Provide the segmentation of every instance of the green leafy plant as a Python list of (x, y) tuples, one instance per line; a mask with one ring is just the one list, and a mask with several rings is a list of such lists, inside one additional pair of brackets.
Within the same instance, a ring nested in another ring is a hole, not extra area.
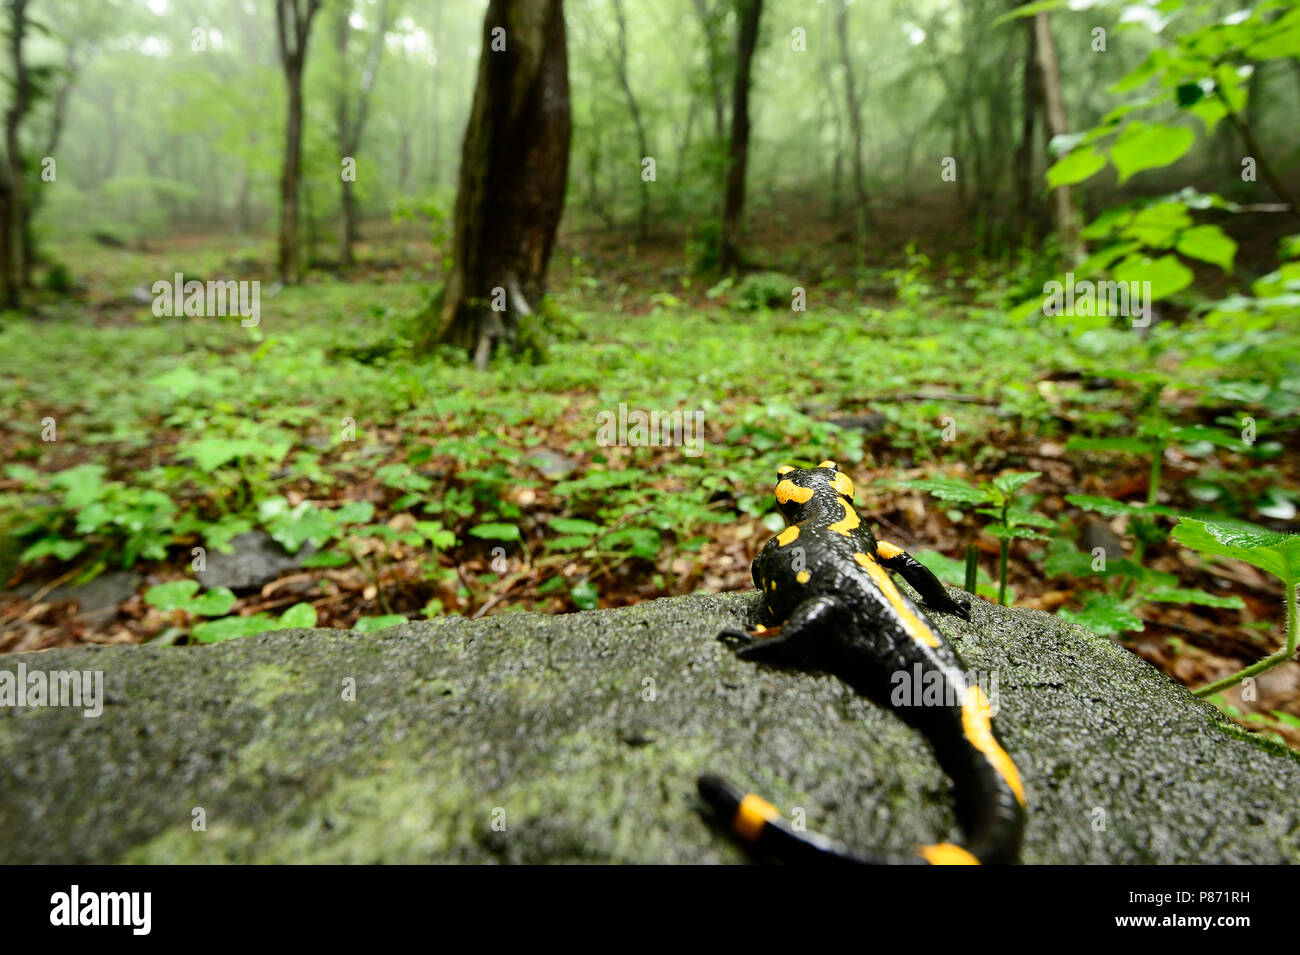
[[(1057, 615), (1104, 636), (1141, 631), (1145, 626), (1137, 611), (1146, 603), (1179, 603), (1241, 610), (1244, 605), (1238, 597), (1215, 595), (1197, 589), (1181, 587), (1175, 575), (1151, 569), (1135, 559), (1100, 553), (1084, 553), (1065, 538), (1056, 538), (1049, 544), (1043, 570), (1050, 577), (1097, 578), (1103, 581), (1105, 590), (1084, 592), (1079, 610), (1061, 609)], [(1109, 514), (1121, 513), (1121, 504), (1104, 499), (1094, 499), (1107, 502), (1090, 508)]]
[(315, 608), (309, 603), (297, 603), (277, 617), (262, 613), (245, 616), (227, 616), (234, 607), (237, 599), (234, 593), (227, 588), (221, 587), (199, 593), (199, 583), (193, 580), (177, 580), (153, 586), (145, 594), (145, 602), (163, 612), (180, 611), (192, 617), (220, 618), (194, 623), (189, 634), (197, 643), (213, 643), (282, 628), (309, 628), (315, 626), (317, 617)]
[(1193, 691), (1199, 696), (1208, 696), (1295, 658), (1299, 628), (1297, 606), (1297, 586), (1300, 582), (1300, 536), (1280, 533), (1240, 521), (1203, 521), (1183, 517), (1172, 535), (1176, 541), (1198, 552), (1216, 557), (1242, 560), (1277, 577), (1282, 581), (1285, 597), (1285, 637), (1282, 649), (1236, 673)]
[(982, 482), (978, 486), (957, 478), (922, 479), (905, 482), (904, 486), (924, 491), (939, 499), (963, 507), (973, 507), (975, 513), (991, 518), (984, 530), (999, 541), (998, 604), (1005, 604), (1006, 600), (1009, 551), (1011, 543), (1015, 539), (1046, 540), (1047, 536), (1034, 528), (1055, 528), (1055, 522), (1043, 515), (1037, 513), (1017, 499), (1018, 491), (1039, 476), (1041, 472), (1006, 472), (990, 482)]

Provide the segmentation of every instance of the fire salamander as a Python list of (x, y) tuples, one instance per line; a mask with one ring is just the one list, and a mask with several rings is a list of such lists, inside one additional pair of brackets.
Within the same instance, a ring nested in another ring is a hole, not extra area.
[(969, 599), (955, 600), (932, 573), (899, 547), (876, 539), (853, 508), (854, 484), (831, 460), (809, 469), (779, 468), (775, 496), (788, 527), (764, 546), (751, 565), (754, 582), (765, 596), (769, 624), (753, 634), (727, 630), (719, 638), (739, 646), (738, 655), (746, 660), (815, 667), (831, 672), (865, 695), (884, 700), (891, 673), (924, 673), (927, 683), (937, 678), (943, 689), (942, 704), (901, 708), (898, 714), (929, 736), (941, 766), (953, 780), (958, 817), (968, 837), (965, 845), (942, 843), (922, 846), (906, 861), (866, 858), (823, 836), (794, 830), (769, 803), (712, 775), (699, 778), (700, 796), (734, 834), (758, 852), (788, 862), (975, 864), (1013, 863), (1018, 857), (1025, 814), (1023, 786), (1017, 770), (991, 727), (989, 702), (983, 690), (969, 681), (958, 655), (919, 608), (895, 584), (888, 571), (899, 572), (930, 608), (969, 619)]

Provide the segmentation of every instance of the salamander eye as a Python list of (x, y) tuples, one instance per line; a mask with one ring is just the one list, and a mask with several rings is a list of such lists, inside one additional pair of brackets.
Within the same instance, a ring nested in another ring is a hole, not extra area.
[(791, 472), (795, 470), (792, 466), (785, 465), (781, 466), (777, 469), (778, 476), (782, 476)]
[(824, 468), (837, 469), (837, 466), (835, 462), (831, 460), (824, 460), (817, 466), (820, 468)]

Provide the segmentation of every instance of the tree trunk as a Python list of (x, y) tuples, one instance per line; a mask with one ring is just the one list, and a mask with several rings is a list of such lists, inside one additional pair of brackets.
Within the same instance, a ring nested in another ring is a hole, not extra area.
[[(1017, 205), (1016, 217), (1019, 232), (1032, 224), (1034, 149), (1036, 118), (1041, 108), (1041, 81), (1037, 63), (1038, 53), (1035, 27), (1032, 21), (1024, 20), (1026, 48), (1022, 74), (1023, 93), (1020, 141), (1015, 155), (1014, 166), (1014, 176)], [(1010, 0), (1013, 6), (1018, 5), (1018, 0)]]
[(301, 155), (301, 130), (302, 114), (301, 73), (286, 71), (288, 90), (288, 107), (285, 151), (281, 179), (281, 212), (279, 236), (279, 279), (286, 285), (298, 284), (300, 280), (299, 217), (299, 202)]
[[(443, 0), (434, 0), (433, 23), (433, 40), (435, 52), (435, 61), (432, 71), (432, 87), (430, 95), (430, 104), (432, 116), (431, 125), (432, 129), (431, 182), (435, 187), (443, 183), (440, 119), (441, 115), (440, 100), (442, 61), (444, 46), (442, 30), (443, 18)], [(404, 148), (409, 148), (408, 142), (404, 142)]]
[(301, 171), (302, 105), (302, 76), (311, 24), (323, 0), (276, 0), (276, 26), (280, 56), (286, 80), (288, 105), (286, 128), (286, 142), (281, 174), (281, 206), (278, 265), (280, 281), (287, 285), (298, 284), (301, 278), (299, 239), (299, 196)]
[(641, 163), (649, 154), (647, 137), (638, 103), (632, 90), (628, 73), (627, 32), (625, 15), (622, 0), (613, 0), (618, 30), (617, 52), (612, 58), (617, 78), (625, 97), (634, 126), (638, 146), (637, 169), (641, 180), (639, 204), (638, 231), (639, 238), (645, 240), (648, 236), (650, 185), (641, 174)]
[(842, 122), (836, 104), (837, 99), (831, 62), (828, 57), (822, 57), (822, 76), (826, 89), (825, 105), (830, 114), (834, 139), (831, 174), (830, 215), (832, 219), (838, 219), (841, 207), (841, 179), (843, 144)]
[(738, 19), (737, 58), (733, 89), (732, 124), (730, 142), (730, 155), (725, 192), (719, 265), (723, 272), (736, 272), (741, 266), (740, 240), (742, 229), (750, 126), (749, 111), (749, 92), (752, 61), (757, 42), (763, 0), (736, 0)]
[[(336, 132), (340, 157), (356, 158), (366, 121), (370, 96), (376, 78), (388, 22), (388, 0), (380, 0), (374, 36), (363, 69), (355, 104), (349, 95), (350, 79), (347, 60), (351, 29), (348, 6), (339, 6), (336, 24), (336, 46), (339, 58), (340, 82), (336, 107)], [(354, 265), (353, 245), (357, 239), (356, 205), (353, 179), (341, 174), (340, 263), (344, 266)]]
[(725, 111), (725, 103), (722, 78), (722, 56), (718, 46), (717, 12), (716, 7), (711, 7), (706, 0), (694, 0), (694, 6), (703, 30), (706, 45), (709, 88), (714, 116), (715, 136), (720, 143), (726, 136)]
[[(1048, 140), (1068, 134), (1068, 128), (1062, 90), (1056, 49), (1046, 13), (1038, 13), (1033, 19), (1043, 97), (1045, 125)], [(1080, 216), (1074, 204), (1071, 189), (1067, 186), (1061, 186), (1053, 191), (1055, 224), (1068, 265), (1078, 264), (1086, 257), (1086, 250), (1082, 241)]]
[(27, 0), (11, 0), (9, 40), (11, 62), (13, 98), (5, 118), (5, 158), (0, 185), (0, 295), (6, 308), (15, 308), (19, 306), (28, 268), (25, 253), (24, 181), (26, 164), (21, 152), (20, 127), (31, 106), (32, 90), (31, 78), (23, 56), (23, 44), (28, 23), (26, 16)]
[(840, 0), (837, 10), (837, 25), (841, 56), (841, 64), (844, 71), (845, 97), (847, 115), (852, 144), (852, 180), (857, 207), (855, 221), (859, 244), (865, 237), (868, 223), (874, 223), (874, 217), (871, 211), (869, 197), (864, 183), (862, 142), (863, 136), (861, 113), (849, 49), (848, 30), (848, 0)]
[(544, 294), (546, 270), (564, 205), (571, 135), (567, 45), (562, 0), (539, 0), (529, 3), (490, 0), (485, 20), (478, 78), (463, 146), (454, 219), (453, 264), (438, 309), (420, 343), (425, 349), (437, 342), (457, 344), (473, 355), (477, 367), (484, 367), (497, 346), (518, 350), (522, 320), (531, 317)]

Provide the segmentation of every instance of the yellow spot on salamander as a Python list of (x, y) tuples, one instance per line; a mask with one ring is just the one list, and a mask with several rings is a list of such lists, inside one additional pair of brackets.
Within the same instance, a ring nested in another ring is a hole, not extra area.
[(848, 499), (840, 496), (839, 501), (844, 510), (844, 516), (842, 520), (829, 525), (827, 529), (850, 537), (850, 532), (860, 526), (860, 519)]
[(780, 503), (784, 504), (792, 500), (798, 503), (805, 503), (813, 497), (813, 488), (802, 487), (787, 479), (779, 482), (775, 490), (775, 495)]
[(834, 461), (828, 459), (821, 462), (818, 466), (820, 468), (828, 468), (835, 469), (838, 467)]
[(791, 525), (779, 534), (777, 539), (780, 546), (787, 546), (798, 538), (800, 531), (799, 525)]
[(748, 794), (742, 800), (731, 823), (733, 831), (741, 838), (751, 843), (757, 840), (767, 822), (780, 818), (780, 813), (771, 804), (754, 794)]
[(796, 576), (796, 580), (801, 584), (806, 584), (810, 578), (810, 572), (806, 571), (801, 571)]
[(850, 499), (854, 496), (855, 490), (852, 480), (846, 474), (837, 471), (835, 477), (831, 482), (831, 487), (838, 493), (846, 498)]
[(937, 636), (912, 610), (907, 604), (888, 573), (871, 556), (861, 553), (855, 553), (854, 558), (867, 572), (894, 609), (902, 625), (909, 636), (927, 646), (937, 648), (940, 644)]
[(778, 475), (784, 475), (791, 472), (795, 470), (792, 466), (784, 465), (777, 469)]
[(919, 847), (918, 852), (930, 865), (977, 865), (981, 864), (978, 859), (966, 849), (951, 843), (945, 843)]
[(992, 732), (991, 723), (991, 708), (987, 698), (980, 686), (969, 686), (966, 691), (962, 711), (963, 732), (970, 744), (987, 758), (1010, 788), (1021, 805), (1025, 804), (1023, 786), (1016, 767), (1011, 759), (998, 743)]
[(877, 546), (877, 556), (885, 560), (890, 560), (895, 558), (904, 553), (902, 549), (891, 543), (883, 541), (878, 541)]

